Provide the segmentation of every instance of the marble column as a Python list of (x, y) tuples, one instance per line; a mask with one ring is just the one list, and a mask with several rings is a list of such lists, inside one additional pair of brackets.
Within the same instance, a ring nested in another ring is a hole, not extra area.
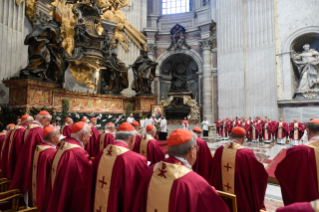
[(212, 108), (213, 110), (212, 99), (212, 89), (211, 70), (211, 66), (210, 68), (211, 62), (211, 51), (213, 43), (212, 39), (211, 38), (207, 38), (199, 41), (199, 44), (202, 49), (203, 65), (203, 88), (202, 92), (203, 100), (203, 118), (206, 117), (209, 122), (213, 124), (213, 115)]

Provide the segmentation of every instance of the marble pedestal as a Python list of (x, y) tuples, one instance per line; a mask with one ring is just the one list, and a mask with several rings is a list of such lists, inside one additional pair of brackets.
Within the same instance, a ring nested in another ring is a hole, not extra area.
[(134, 106), (133, 109), (133, 113), (139, 113), (139, 114), (147, 112), (151, 112), (151, 106), (156, 104), (157, 102), (157, 96), (153, 95), (138, 95), (140, 96), (136, 96), (130, 99), (130, 102), (132, 102)]

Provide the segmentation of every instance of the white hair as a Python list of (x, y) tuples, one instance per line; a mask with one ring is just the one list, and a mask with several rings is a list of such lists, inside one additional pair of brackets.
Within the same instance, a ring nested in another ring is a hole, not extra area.
[(196, 135), (194, 132), (192, 132), (193, 134), (191, 138), (191, 139), (184, 143), (179, 145), (171, 146), (168, 147), (168, 154), (173, 156), (184, 157), (187, 155), (190, 150), (191, 147), (195, 145), (196, 145), (197, 136)]
[(147, 134), (152, 134), (156, 129), (155, 125), (151, 131), (146, 131)]
[(105, 129), (108, 129), (112, 127), (115, 127), (114, 123), (113, 125), (105, 125)]
[(43, 140), (46, 141), (48, 141), (51, 137), (56, 135), (58, 132), (59, 130), (56, 126), (53, 131), (48, 135), (47, 136), (43, 136)]
[(88, 132), (89, 130), (90, 125), (89, 127), (89, 125), (85, 123), (84, 127), (78, 132), (76, 133), (71, 133), (71, 137), (74, 138), (79, 139), (83, 134)]
[(135, 130), (131, 131), (117, 131), (116, 134), (115, 138), (119, 140), (126, 140), (130, 138), (131, 136), (135, 136), (137, 133), (137, 131)]
[(36, 117), (37, 120), (40, 119), (44, 118), (43, 117), (47, 118), (52, 119), (52, 116), (50, 115), (39, 115), (39, 113)]
[(71, 117), (68, 121), (65, 122), (68, 123), (71, 121), (73, 121), (73, 120)]
[(22, 123), (20, 124), (24, 124), (29, 121), (33, 121), (33, 117), (31, 116), (30, 116), (25, 120), (20, 122)]

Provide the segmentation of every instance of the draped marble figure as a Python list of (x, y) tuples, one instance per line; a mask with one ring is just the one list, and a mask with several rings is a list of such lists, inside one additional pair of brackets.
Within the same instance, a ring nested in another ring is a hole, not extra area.
[(317, 50), (311, 49), (309, 44), (307, 44), (303, 46), (304, 50), (302, 53), (297, 53), (293, 51), (291, 55), (293, 63), (298, 67), (298, 71), (300, 76), (299, 81), (299, 85), (297, 89), (297, 92), (302, 92), (307, 91), (311, 89), (315, 89), (318, 83), (318, 76), (319, 66), (318, 68), (319, 60), (319, 54)]

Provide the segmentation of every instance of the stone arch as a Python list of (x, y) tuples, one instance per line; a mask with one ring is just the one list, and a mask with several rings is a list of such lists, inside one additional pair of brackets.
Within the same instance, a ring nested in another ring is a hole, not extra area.
[[(158, 65), (156, 69), (156, 76), (159, 77), (161, 76), (160, 70), (161, 70), (163, 63), (166, 59), (173, 55), (178, 54), (185, 54), (191, 57), (196, 63), (198, 68), (198, 73), (197, 71), (198, 76), (198, 80), (200, 84), (200, 79), (203, 72), (203, 68), (202, 59), (200, 55), (194, 50), (193, 49), (189, 50), (181, 49), (183, 50), (175, 51), (166, 51), (158, 57), (157, 61)], [(201, 95), (198, 96), (198, 100), (200, 104), (201, 101)], [(199, 94), (201, 93), (201, 86), (198, 87)], [(160, 86), (158, 86), (158, 93), (160, 94)], [(158, 96), (158, 100), (160, 103), (160, 95)]]

